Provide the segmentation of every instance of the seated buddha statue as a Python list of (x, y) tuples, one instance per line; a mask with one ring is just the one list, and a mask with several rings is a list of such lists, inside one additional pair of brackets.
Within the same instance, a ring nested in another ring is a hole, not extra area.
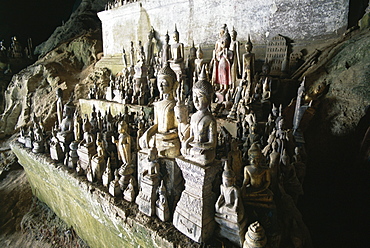
[(161, 100), (154, 103), (154, 125), (148, 128), (146, 132), (140, 137), (139, 142), (140, 148), (147, 151), (156, 144), (157, 149), (160, 157), (174, 158), (180, 154), (180, 143), (177, 130), (178, 124), (174, 112), (174, 108), (176, 104), (174, 97), (174, 91), (176, 88), (176, 74), (166, 63), (165, 66), (158, 72), (157, 81), (159, 92), (160, 90)]
[(217, 124), (215, 118), (209, 110), (213, 93), (213, 86), (206, 80), (205, 67), (203, 67), (199, 80), (193, 86), (193, 102), (197, 112), (192, 115), (190, 122), (190, 134), (189, 138), (185, 143), (186, 153), (184, 157), (189, 160), (198, 163), (202, 165), (206, 165), (214, 161), (216, 153), (217, 137)]
[(70, 143), (74, 140), (74, 132), (73, 117), (75, 108), (71, 100), (69, 102), (64, 105), (63, 112), (63, 118), (59, 126), (59, 131), (57, 132), (57, 136), (60, 142), (62, 142), (62, 148), (64, 152), (65, 152)]
[(273, 193), (269, 188), (271, 181), (271, 176), (269, 168), (263, 165), (263, 156), (261, 150), (257, 144), (253, 143), (251, 147), (248, 151), (248, 155), (250, 164), (249, 166), (245, 166), (244, 171), (244, 179), (242, 187), (242, 193), (245, 203), (249, 205), (260, 207), (269, 208), (273, 206)]

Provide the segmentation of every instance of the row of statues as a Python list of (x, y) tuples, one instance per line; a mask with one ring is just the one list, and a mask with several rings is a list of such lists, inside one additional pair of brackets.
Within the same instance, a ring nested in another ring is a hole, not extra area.
[[(273, 89), (268, 71), (255, 78), (254, 65), (255, 58), (250, 40), (246, 43), (247, 53), (243, 55), (243, 70), (239, 64), (238, 45), (235, 41), (236, 33), (233, 29), (231, 38), (225, 24), (221, 29), (219, 39), (216, 43), (211, 64), (202, 62), (201, 48), (191, 51), (197, 55), (191, 85), (185, 76), (183, 46), (179, 41), (177, 29), (174, 34), (175, 45), (167, 46), (166, 51), (162, 53), (163, 62), (156, 64), (147, 61), (156, 61), (143, 52), (152, 50), (140, 48), (139, 60), (131, 68), (125, 67), (122, 74), (112, 77), (106, 90), (106, 100), (115, 100), (125, 104), (124, 112), (114, 118), (108, 110), (103, 114), (93, 108), (90, 118), (86, 115), (83, 119), (75, 110), (72, 97), (64, 106), (62, 91), (57, 91), (57, 123), (49, 138), (39, 123), (35, 123), (28, 136), (23, 129), (19, 141), (36, 153), (49, 151), (52, 159), (63, 163), (81, 176), (86, 176), (88, 181), (102, 183), (111, 195), (136, 204), (142, 213), (151, 217), (156, 216), (163, 221), (171, 221), (178, 230), (197, 242), (206, 242), (214, 233), (239, 247), (310, 247), (310, 238), (296, 205), (303, 192), (302, 186), (305, 174), (306, 156), (299, 123), (304, 113), (312, 104), (305, 101), (304, 80), (298, 91), (294, 118), (293, 129), (287, 129), (282, 105), (278, 108), (269, 101)], [(126, 108), (132, 104), (146, 105), (153, 110), (153, 115), (145, 113), (143, 109), (135, 115)], [(237, 130), (233, 136), (225, 126), (219, 126), (227, 121)], [(95, 90), (89, 92), (90, 98), (99, 99), (95, 84)], [(150, 76), (150, 66), (154, 68), (154, 74)], [(240, 77), (241, 84), (232, 83)], [(137, 93), (127, 93), (138, 89)]]
[(3, 59), (10, 58), (21, 58), (26, 57), (30, 59), (34, 58), (33, 57), (33, 48), (32, 39), (30, 38), (27, 39), (27, 46), (23, 48), (19, 41), (18, 40), (17, 36), (13, 36), (12, 38), (11, 36), (11, 43), (8, 49), (4, 46), (4, 42), (2, 39), (0, 42), (0, 59), (5, 60)]

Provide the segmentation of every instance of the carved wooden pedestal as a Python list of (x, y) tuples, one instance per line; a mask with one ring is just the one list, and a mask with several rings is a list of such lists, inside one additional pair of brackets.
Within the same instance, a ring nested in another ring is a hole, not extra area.
[(190, 238), (197, 242), (203, 242), (210, 238), (213, 234), (216, 224), (214, 220), (215, 210), (215, 203), (217, 199), (215, 195), (212, 191), (212, 184), (216, 176), (221, 170), (221, 161), (215, 161), (207, 166), (202, 166), (193, 162), (188, 161), (181, 157), (175, 159), (182, 172), (185, 182), (185, 189), (182, 193), (181, 197), (176, 207), (173, 218), (173, 223), (176, 228)]

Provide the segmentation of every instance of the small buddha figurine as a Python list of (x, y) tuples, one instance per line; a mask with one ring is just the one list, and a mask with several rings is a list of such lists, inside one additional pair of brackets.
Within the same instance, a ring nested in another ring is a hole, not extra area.
[(60, 142), (62, 142), (61, 146), (63, 150), (65, 153), (68, 148), (69, 144), (74, 140), (73, 125), (73, 117), (75, 108), (72, 102), (72, 98), (64, 105), (63, 112), (63, 118), (59, 127), (59, 132), (58, 130), (57, 136)]
[(197, 110), (197, 112), (192, 115), (190, 123), (190, 136), (186, 143), (186, 153), (185, 158), (191, 161), (204, 165), (211, 164), (214, 160), (216, 155), (217, 137), (217, 124), (215, 118), (209, 110), (209, 107), (211, 103), (213, 92), (213, 87), (205, 78), (205, 67), (203, 67), (201, 75), (198, 82), (195, 83), (193, 87), (193, 99), (194, 105)]
[(228, 166), (228, 162), (226, 159), (224, 162), (224, 171), (222, 174), (222, 183), (220, 187), (220, 195), (217, 200), (215, 206), (215, 220), (219, 225), (219, 230), (218, 232), (219, 236), (226, 238), (233, 242), (235, 244), (239, 246), (243, 245), (244, 238), (243, 236), (245, 232), (247, 219), (243, 217), (245, 213), (239, 188), (235, 184), (235, 174), (233, 170)]
[(76, 141), (80, 141), (81, 139), (81, 132), (82, 120), (78, 112), (76, 111), (75, 110), (73, 122), (74, 126), (73, 130), (75, 139)]
[(303, 185), (304, 178), (306, 174), (306, 166), (304, 162), (303, 161), (301, 153), (302, 153), (302, 148), (300, 147), (295, 147), (294, 152), (292, 165), (294, 165), (297, 177), (301, 184)]
[(124, 189), (123, 196), (124, 200), (128, 201), (129, 202), (134, 202), (135, 200), (136, 193), (135, 192), (134, 182), (134, 178), (130, 178), (129, 183), (125, 190)]
[(175, 30), (173, 34), (173, 38), (175, 43), (171, 44), (171, 59), (169, 60), (171, 69), (176, 73), (178, 82), (181, 82), (182, 80), (185, 65), (184, 64), (184, 44), (179, 42), (179, 33), (177, 30), (177, 28), (175, 24)]
[(233, 63), (231, 69), (231, 77), (232, 85), (235, 86), (237, 79), (241, 73), (240, 54), (240, 42), (236, 40), (237, 34), (233, 26), (233, 28), (231, 32), (231, 39), (230, 50), (233, 51), (234, 58), (233, 59)]
[(50, 155), (52, 160), (59, 161), (57, 162), (63, 161), (64, 157), (64, 154), (62, 148), (61, 148), (59, 139), (57, 137), (57, 128), (55, 127), (56, 128), (52, 128), (52, 136), (50, 140)]
[(152, 40), (153, 40), (154, 36), (154, 32), (155, 32), (153, 27), (151, 27), (151, 29), (148, 34), (148, 40), (144, 45), (144, 50), (146, 58), (145, 60), (147, 65), (152, 67), (154, 54), (154, 44)]
[(243, 176), (242, 157), (242, 153), (239, 148), (237, 140), (233, 139), (231, 142), (231, 149), (229, 153), (228, 154), (228, 160), (231, 166), (233, 171), (235, 172), (236, 178), (236, 185), (241, 186), (243, 180)]
[(233, 63), (234, 52), (229, 49), (231, 41), (230, 33), (226, 32), (225, 33), (222, 38), (221, 43), (221, 50), (217, 55), (216, 53), (216, 58), (218, 61), (218, 67), (214, 69), (216, 69), (216, 75), (215, 79), (214, 84), (219, 84), (220, 88), (220, 93), (224, 96), (231, 85), (232, 87), (231, 68), (231, 67)]
[(274, 205), (273, 200), (273, 193), (269, 189), (271, 181), (271, 174), (269, 168), (263, 165), (263, 156), (261, 150), (257, 144), (253, 143), (251, 147), (248, 151), (248, 155), (250, 164), (249, 166), (245, 166), (244, 171), (244, 179), (242, 189), (243, 198), (247, 205), (250, 205), (259, 207), (270, 208)]
[(91, 162), (92, 172), (93, 179), (95, 179), (99, 182), (101, 182), (102, 178), (102, 175), (105, 169), (106, 164), (105, 161), (105, 155), (106, 157), (105, 150), (103, 144), (103, 139), (102, 141), (101, 133), (98, 133), (96, 141), (97, 151), (97, 153), (96, 154), (92, 156)]
[(78, 164), (80, 165), (83, 170), (87, 170), (87, 168), (91, 161), (90, 161), (92, 156), (96, 154), (96, 151), (94, 143), (94, 137), (91, 132), (92, 126), (91, 128), (91, 124), (88, 119), (87, 115), (85, 115), (85, 117), (83, 125), (83, 132), (84, 130), (83, 138), (79, 143), (77, 151), (79, 158)]
[(45, 146), (44, 145), (44, 136), (41, 127), (36, 123), (35, 122), (34, 135), (34, 140), (32, 141), (32, 145), (33, 147), (32, 152), (37, 153), (43, 153), (44, 151)]
[(115, 197), (123, 195), (122, 194), (122, 192), (120, 188), (119, 181), (119, 177), (118, 170), (115, 170), (114, 175), (115, 176), (114, 180), (110, 182), (109, 187), (109, 193), (113, 196)]
[(121, 165), (121, 166), (118, 170), (118, 172), (120, 176), (119, 182), (120, 188), (123, 192), (127, 187), (131, 178), (133, 178), (133, 174), (135, 170), (131, 164), (127, 164), (125, 163)]
[(158, 189), (158, 198), (156, 202), (156, 214), (159, 219), (164, 222), (169, 220), (170, 218), (170, 211), (167, 199), (167, 191), (164, 185), (164, 181), (162, 180), (161, 179), (161, 183)]
[(162, 47), (162, 66), (164, 66), (171, 58), (171, 46), (169, 44), (169, 39), (170, 39), (168, 34), (168, 30), (165, 36), (165, 42)]
[(281, 158), (281, 165), (280, 165), (284, 188), (287, 194), (291, 196), (296, 204), (300, 195), (303, 195), (303, 189), (301, 184), (297, 177), (296, 173), (295, 168), (290, 162), (290, 158), (288, 154), (287, 153), (286, 149), (284, 149)]
[(185, 144), (184, 144), (189, 137), (190, 133), (189, 114), (188, 106), (187, 106), (183, 100), (182, 93), (181, 94), (182, 87), (178, 87), (178, 100), (176, 105), (174, 108), (175, 115), (178, 122), (178, 134), (181, 144), (181, 153), (182, 155), (186, 154), (186, 150), (183, 150)]
[(255, 65), (255, 54), (251, 52), (253, 48), (253, 45), (250, 40), (250, 36), (248, 36), (248, 41), (245, 45), (246, 52), (247, 53), (243, 54), (243, 71), (242, 80), (247, 81), (248, 85), (247, 88), (251, 89), (255, 89), (253, 87), (253, 80)]
[(281, 154), (277, 151), (278, 149), (278, 145), (276, 141), (273, 141), (272, 146), (272, 151), (270, 155), (269, 156), (269, 166), (271, 173), (271, 183), (270, 187), (273, 192), (276, 193), (278, 192), (278, 183), (280, 175), (280, 168), (279, 170), (280, 164), (280, 160)]
[(253, 223), (248, 227), (248, 230), (245, 235), (245, 240), (243, 244), (243, 248), (265, 248), (267, 243), (267, 238), (265, 234), (264, 228), (262, 227), (258, 221), (257, 221)]
[(134, 66), (136, 61), (135, 58), (135, 50), (133, 41), (131, 41), (130, 44), (130, 64), (132, 68), (132, 70)]
[(225, 160), (224, 167), (224, 171), (222, 174), (222, 183), (220, 187), (220, 195), (217, 200), (215, 206), (216, 217), (220, 218), (225, 219), (232, 222), (239, 222), (243, 219), (244, 215), (244, 208), (241, 199), (240, 190), (235, 184), (235, 174), (233, 170), (229, 167), (228, 162), (229, 161)]
[(195, 66), (194, 75), (195, 79), (194, 82), (198, 80), (199, 74), (200, 74), (203, 67), (203, 65), (205, 65), (206, 64), (203, 58), (204, 55), (200, 45), (199, 46), (196, 53), (196, 59), (194, 61)]
[(178, 124), (174, 112), (174, 107), (176, 103), (173, 93), (176, 87), (176, 75), (167, 63), (158, 73), (157, 78), (158, 89), (159, 89), (161, 96), (161, 100), (154, 103), (154, 125), (148, 128), (141, 138), (139, 140), (140, 149), (148, 149), (153, 146), (154, 139), (160, 156), (163, 157), (173, 158), (180, 155), (180, 142), (178, 138), (178, 133), (177, 128)]
[(107, 164), (106, 168), (102, 176), (102, 180), (103, 186), (108, 187), (113, 178), (111, 167), (111, 159), (112, 158), (108, 157)]
[(132, 158), (131, 151), (131, 147), (132, 143), (131, 138), (127, 131), (128, 127), (126, 122), (124, 121), (120, 121), (118, 125), (118, 134), (119, 132), (118, 140), (113, 141), (116, 143), (118, 154), (118, 159), (124, 163), (125, 164), (131, 163)]

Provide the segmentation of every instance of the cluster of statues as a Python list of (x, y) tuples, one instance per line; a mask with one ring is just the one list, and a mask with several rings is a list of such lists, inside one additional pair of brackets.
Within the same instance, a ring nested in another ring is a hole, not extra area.
[(27, 45), (24, 49), (18, 40), (17, 36), (13, 36), (12, 38), (11, 36), (11, 43), (8, 49), (4, 46), (4, 40), (0, 41), (0, 58), (7, 58), (5, 57), (12, 58), (22, 58), (25, 56), (28, 58), (32, 59), (33, 53), (33, 48), (32, 39), (30, 38), (27, 39)]
[[(93, 109), (90, 117), (81, 118), (75, 109), (71, 99), (63, 105), (63, 95), (60, 89), (57, 93), (57, 123), (48, 138), (41, 124), (35, 124), (28, 136), (23, 129), (18, 140), (34, 152), (50, 151), (51, 158), (64, 164), (92, 182), (102, 183), (111, 195), (137, 204), (140, 211), (149, 216), (156, 216), (163, 221), (172, 221), (176, 228), (197, 242), (207, 241), (214, 233), (240, 247), (310, 247), (309, 234), (296, 207), (296, 203), (303, 192), (302, 186), (305, 174), (306, 154), (299, 128), (299, 123), (305, 110), (311, 106), (305, 100), (304, 80), (298, 93), (292, 130), (287, 128), (282, 106), (278, 108), (269, 102), (274, 88), (267, 68), (256, 78), (254, 69), (255, 58), (250, 40), (246, 43), (246, 52), (242, 57), (242, 67), (239, 58), (239, 44), (236, 40), (236, 30), (230, 35), (225, 24), (221, 29), (210, 64), (204, 62), (201, 48), (191, 47), (192, 63), (184, 60), (184, 45), (180, 43), (177, 28), (174, 33), (174, 44), (168, 45), (169, 35), (161, 51), (155, 56), (152, 42), (154, 30), (150, 31), (148, 43), (139, 50), (138, 59), (134, 65), (134, 54), (130, 54), (131, 67), (123, 55), (125, 67), (121, 73), (111, 78), (105, 94), (107, 100), (124, 103), (126, 107), (124, 112), (114, 118), (109, 110), (102, 114)], [(147, 105), (153, 109), (153, 116), (144, 112), (144, 107), (137, 113), (127, 111), (130, 104)], [(236, 133), (233, 137), (226, 127), (220, 127), (217, 122), (221, 119), (234, 125)], [(96, 89), (90, 91), (89, 98), (100, 98)], [(32, 135), (31, 146), (28, 141)]]

